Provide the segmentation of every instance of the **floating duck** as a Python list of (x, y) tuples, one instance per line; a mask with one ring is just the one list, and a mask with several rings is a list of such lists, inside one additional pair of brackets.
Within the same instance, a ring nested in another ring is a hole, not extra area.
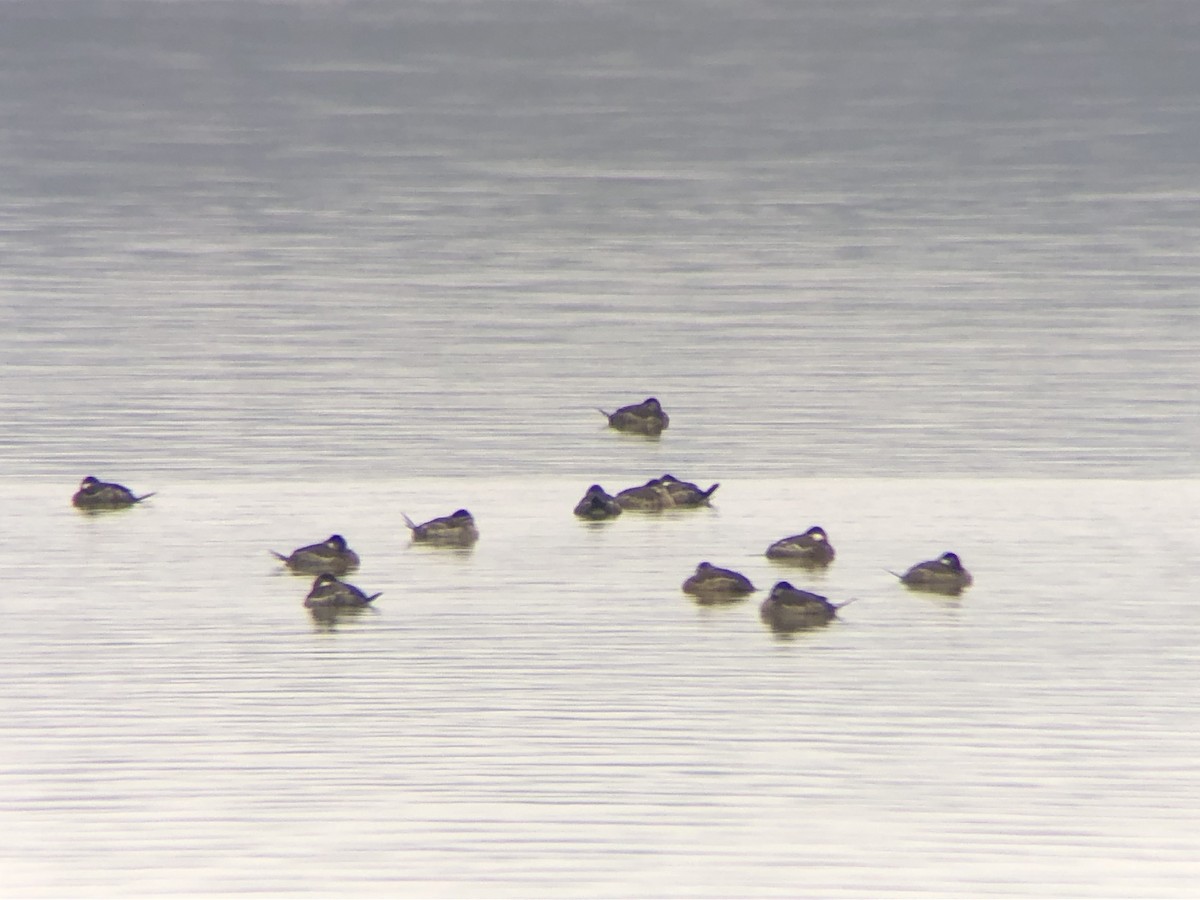
[(669, 492), (676, 507), (693, 507), (707, 505), (710, 497), (720, 485), (714, 484), (706, 490), (693, 483), (679, 480), (669, 473), (656, 480)]
[(614, 498), (621, 508), (628, 511), (659, 511), (676, 507), (676, 502), (668, 488), (661, 483), (660, 479), (655, 478), (650, 480), (644, 485), (628, 488), (619, 492)]
[(972, 576), (963, 566), (958, 556), (952, 552), (945, 552), (938, 559), (922, 562), (913, 566), (903, 574), (891, 573), (900, 579), (903, 584), (911, 589), (953, 595), (957, 595), (974, 582)]
[(354, 585), (341, 581), (331, 574), (325, 573), (317, 577), (304, 601), (305, 607), (311, 610), (351, 609), (366, 607), (383, 592), (367, 595)]
[(744, 575), (732, 570), (718, 567), (706, 562), (701, 562), (693, 575), (683, 582), (682, 588), (683, 592), (704, 600), (732, 600), (744, 598), (756, 590), (752, 583)]
[(773, 628), (780, 631), (796, 630), (825, 624), (835, 618), (838, 610), (846, 604), (833, 604), (824, 596), (796, 588), (786, 581), (781, 581), (775, 585), (760, 608), (760, 616)]
[(300, 574), (317, 575), (326, 573), (339, 576), (343, 575), (359, 566), (359, 556), (349, 549), (345, 540), (340, 534), (334, 534), (323, 542), (299, 548), (287, 556), (274, 551), (270, 551), (275, 557), (283, 562), (293, 573)]
[(625, 489), (614, 497), (624, 510), (649, 511), (658, 511), (675, 508), (693, 508), (707, 505), (712, 494), (720, 485), (716, 484), (705, 490), (693, 483), (682, 481), (669, 474), (657, 478), (651, 479), (643, 485)]
[(599, 410), (608, 420), (610, 427), (624, 432), (656, 436), (669, 426), (669, 418), (656, 398), (650, 397), (641, 403), (620, 408), (612, 413)]
[(600, 520), (614, 517), (620, 515), (623, 511), (621, 505), (598, 484), (594, 484), (588, 488), (584, 496), (574, 508), (574, 514), (579, 517), (592, 520)]
[(448, 516), (440, 517), (418, 525), (402, 513), (405, 522), (412, 532), (413, 541), (440, 545), (465, 547), (474, 544), (480, 535), (471, 514), (466, 509), (459, 509)]
[(136, 497), (127, 487), (119, 484), (102, 482), (90, 474), (82, 480), (79, 490), (72, 497), (73, 506), (82, 510), (113, 510), (127, 508), (154, 495), (154, 492)]
[(821, 526), (813, 526), (804, 533), (785, 538), (775, 542), (768, 548), (765, 555), (769, 558), (806, 566), (817, 567), (828, 565), (835, 557), (835, 550), (829, 542), (827, 534)]

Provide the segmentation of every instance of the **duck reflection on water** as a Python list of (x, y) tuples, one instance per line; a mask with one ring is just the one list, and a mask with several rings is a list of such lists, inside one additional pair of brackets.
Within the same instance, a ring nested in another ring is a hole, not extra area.
[(372, 605), (351, 607), (343, 606), (321, 606), (311, 607), (307, 610), (314, 625), (314, 630), (323, 633), (331, 633), (337, 630), (338, 625), (366, 616), (374, 616), (379, 614), (379, 610)]

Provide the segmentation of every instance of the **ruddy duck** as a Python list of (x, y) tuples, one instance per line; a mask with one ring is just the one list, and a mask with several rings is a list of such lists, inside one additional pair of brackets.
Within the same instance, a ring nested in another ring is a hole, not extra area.
[(623, 510), (640, 511), (659, 511), (676, 507), (676, 502), (670, 491), (662, 484), (660, 479), (652, 479), (644, 485), (625, 489), (619, 492), (614, 498)]
[(836, 618), (837, 610), (847, 604), (833, 604), (824, 596), (796, 588), (786, 581), (781, 581), (775, 585), (760, 608), (761, 618), (773, 628), (780, 631), (791, 631), (824, 624)]
[(936, 560), (922, 562), (912, 567), (902, 575), (892, 572), (903, 584), (911, 589), (953, 595), (957, 595), (974, 582), (972, 576), (962, 565), (958, 556), (952, 552), (945, 552)]
[(153, 496), (154, 492), (137, 497), (127, 488), (119, 484), (102, 482), (90, 475), (82, 480), (79, 490), (72, 496), (72, 502), (75, 507), (84, 510), (109, 510), (124, 509)]
[(598, 410), (608, 418), (610, 427), (624, 432), (656, 436), (669, 426), (669, 418), (656, 398), (650, 397), (641, 403), (620, 408), (611, 414), (603, 410)]
[(298, 548), (289, 557), (274, 551), (269, 551), (282, 562), (295, 574), (317, 575), (327, 573), (339, 576), (343, 575), (359, 566), (359, 557), (348, 547), (342, 535), (334, 534), (323, 542)]
[(617, 500), (606, 492), (601, 486), (594, 484), (588, 488), (584, 496), (574, 508), (574, 514), (579, 517), (592, 520), (602, 520), (620, 515), (623, 511)]
[(459, 509), (450, 515), (433, 519), (417, 526), (408, 516), (402, 514), (405, 522), (412, 532), (412, 541), (451, 546), (470, 546), (478, 540), (479, 532), (471, 515), (466, 509)]
[(715, 566), (707, 562), (701, 562), (693, 575), (683, 582), (682, 588), (683, 592), (704, 600), (731, 600), (743, 598), (756, 590), (748, 578), (735, 571)]
[(314, 610), (326, 610), (340, 608), (359, 608), (367, 606), (383, 592), (368, 595), (355, 586), (341, 581), (332, 574), (324, 573), (317, 577), (304, 601), (305, 607)]
[(697, 484), (679, 480), (669, 473), (656, 480), (669, 492), (676, 507), (693, 507), (707, 505), (710, 497), (719, 486), (719, 483), (713, 485), (706, 490), (701, 489)]
[(833, 560), (836, 554), (823, 527), (813, 526), (804, 533), (782, 539), (772, 544), (765, 553), (768, 558), (813, 567), (827, 566)]

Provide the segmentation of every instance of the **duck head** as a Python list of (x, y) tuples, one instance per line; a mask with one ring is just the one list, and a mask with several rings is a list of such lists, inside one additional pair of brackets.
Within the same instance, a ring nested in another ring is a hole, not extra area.
[(958, 556), (952, 552), (946, 552), (939, 557), (938, 562), (955, 572), (962, 570), (962, 565)]

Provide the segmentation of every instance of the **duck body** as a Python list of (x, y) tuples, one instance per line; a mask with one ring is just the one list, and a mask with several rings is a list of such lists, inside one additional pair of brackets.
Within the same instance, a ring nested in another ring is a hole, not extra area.
[(90, 475), (83, 479), (78, 490), (72, 497), (72, 505), (82, 510), (112, 510), (128, 508), (154, 495), (154, 492), (136, 497), (127, 487), (119, 484), (103, 482)]
[(579, 517), (591, 520), (601, 520), (610, 518), (620, 515), (623, 511), (619, 502), (599, 485), (591, 485), (574, 509), (574, 514)]
[(323, 542), (299, 548), (287, 556), (271, 550), (272, 555), (284, 563), (293, 573), (311, 575), (329, 574), (337, 576), (341, 576), (358, 567), (360, 562), (359, 558), (355, 552), (349, 549), (342, 535), (334, 534)]
[(675, 499), (667, 488), (661, 484), (659, 479), (651, 479), (646, 484), (626, 489), (619, 492), (614, 499), (623, 510), (630, 511), (659, 511), (676, 507)]
[(683, 592), (703, 600), (731, 600), (742, 599), (757, 590), (747, 577), (735, 571), (715, 566), (707, 562), (701, 562), (693, 575), (683, 582), (682, 588)]
[(651, 479), (643, 485), (625, 489), (617, 494), (614, 499), (624, 510), (655, 511), (677, 508), (692, 508), (709, 505), (709, 499), (720, 484), (715, 484), (706, 490), (693, 483), (682, 481), (669, 474), (657, 478)]
[(669, 424), (669, 418), (656, 398), (650, 397), (641, 403), (623, 407), (612, 413), (598, 410), (608, 418), (610, 427), (623, 432), (653, 436), (659, 435)]
[(796, 630), (825, 624), (835, 618), (840, 606), (830, 602), (826, 597), (807, 591), (796, 588), (786, 581), (781, 581), (774, 586), (769, 595), (760, 607), (760, 614), (762, 619), (777, 630)]
[(803, 533), (775, 541), (767, 550), (765, 555), (771, 559), (812, 567), (821, 567), (829, 565), (837, 555), (824, 529), (819, 526), (814, 526)]
[(951, 595), (957, 595), (973, 583), (973, 577), (963, 566), (958, 556), (952, 552), (945, 552), (938, 559), (923, 562), (913, 566), (903, 574), (898, 576), (903, 584), (911, 589)]
[(433, 519), (420, 525), (416, 524), (405, 515), (403, 519), (411, 531), (413, 541), (439, 545), (463, 547), (473, 545), (480, 535), (471, 514), (466, 509), (460, 509), (449, 515)]
[(658, 482), (671, 496), (675, 506), (683, 508), (709, 505), (709, 498), (720, 485), (714, 484), (706, 490), (700, 488), (697, 484), (679, 480), (669, 473), (663, 475)]
[(327, 572), (317, 577), (304, 601), (305, 607), (311, 610), (353, 609), (367, 606), (382, 593), (367, 595), (355, 586), (342, 581)]

